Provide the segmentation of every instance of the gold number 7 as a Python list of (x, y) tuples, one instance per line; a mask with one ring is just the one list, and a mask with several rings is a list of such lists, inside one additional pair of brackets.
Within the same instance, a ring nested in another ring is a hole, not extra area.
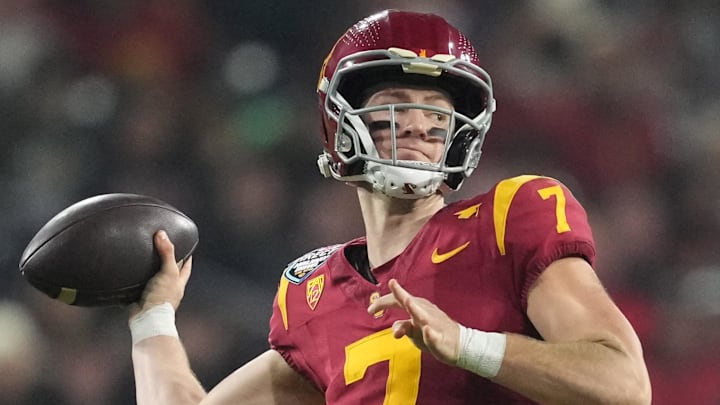
[(566, 212), (566, 199), (562, 188), (558, 185), (547, 187), (537, 191), (543, 200), (547, 200), (551, 197), (554, 196), (556, 200), (556, 229), (557, 233), (563, 233), (571, 230), (571, 229), (567, 221)]
[(391, 329), (385, 329), (352, 343), (346, 347), (346, 358), (344, 372), (346, 385), (357, 382), (364, 378), (367, 367), (384, 361), (388, 361), (388, 376), (386, 384), (386, 393), (383, 405), (410, 405), (415, 404), (419, 388), (421, 352), (407, 337), (397, 339), (393, 337)]

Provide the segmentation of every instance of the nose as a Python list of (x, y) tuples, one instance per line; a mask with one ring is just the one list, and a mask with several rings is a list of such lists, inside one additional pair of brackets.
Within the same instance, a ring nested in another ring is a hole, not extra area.
[(406, 136), (417, 136), (423, 139), (427, 138), (430, 130), (433, 126), (432, 122), (428, 118), (423, 110), (419, 109), (411, 109), (403, 111), (397, 113), (396, 119), (399, 124), (400, 131), (399, 134)]

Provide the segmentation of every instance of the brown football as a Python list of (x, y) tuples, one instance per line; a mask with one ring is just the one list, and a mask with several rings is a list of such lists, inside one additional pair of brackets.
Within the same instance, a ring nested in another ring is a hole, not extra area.
[(114, 193), (95, 196), (76, 203), (63, 210), (44, 225), (31, 240), (23, 252), (19, 265), (21, 274), (32, 286), (51, 297), (71, 305), (90, 306), (126, 305), (139, 299), (147, 282), (160, 268), (160, 257), (154, 248), (153, 235), (160, 229), (164, 229), (175, 246), (176, 261), (185, 260), (194, 252), (199, 240), (197, 226), (190, 218), (174, 207), (160, 200), (143, 195)]

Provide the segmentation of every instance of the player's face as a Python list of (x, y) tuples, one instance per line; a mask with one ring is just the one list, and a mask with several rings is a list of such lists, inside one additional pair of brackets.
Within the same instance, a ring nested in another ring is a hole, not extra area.
[[(410, 160), (433, 163), (437, 163), (442, 156), (450, 127), (450, 115), (439, 112), (417, 108), (398, 108), (394, 111), (394, 121), (389, 109), (367, 113), (363, 116), (381, 159), (392, 159), (392, 143), (393, 145), (391, 126), (394, 122), (396, 141), (396, 159), (401, 160)], [(443, 93), (438, 90), (396, 87), (387, 87), (373, 94), (366, 103), (365, 107), (402, 103), (423, 104), (450, 110), (452, 106), (450, 99)]]

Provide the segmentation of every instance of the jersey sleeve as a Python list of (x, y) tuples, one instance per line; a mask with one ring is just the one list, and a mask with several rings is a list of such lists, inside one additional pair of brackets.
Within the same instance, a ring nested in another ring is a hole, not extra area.
[(585, 210), (568, 188), (557, 180), (548, 177), (530, 176), (521, 176), (504, 180), (495, 187), (493, 206), (493, 217), (497, 246), (500, 254), (511, 258), (512, 266), (517, 290), (520, 294), (523, 310), (527, 308), (527, 295), (531, 286), (548, 265), (557, 260), (566, 257), (581, 257), (593, 266), (595, 259), (595, 246)]
[(270, 320), (270, 330), (268, 338), (270, 348), (278, 352), (284, 359), (289, 366), (309, 380), (319, 388), (323, 388), (319, 377), (313, 373), (312, 369), (304, 357), (303, 353), (294, 341), (292, 332), (288, 320), (288, 304), (285, 300), (287, 296), (287, 291), (290, 285), (284, 274), (280, 281), (273, 305), (273, 311)]
[(321, 379), (314, 371), (297, 341), (304, 339), (298, 335), (299, 326), (304, 323), (306, 319), (299, 319), (293, 315), (298, 315), (298, 306), (302, 307), (307, 306), (306, 299), (306, 282), (312, 277), (322, 272), (321, 268), (327, 259), (343, 245), (332, 245), (314, 250), (289, 263), (283, 272), (273, 304), (273, 311), (269, 322), (270, 330), (268, 338), (270, 348), (277, 351), (293, 369), (311, 381), (322, 390), (326, 389)]

